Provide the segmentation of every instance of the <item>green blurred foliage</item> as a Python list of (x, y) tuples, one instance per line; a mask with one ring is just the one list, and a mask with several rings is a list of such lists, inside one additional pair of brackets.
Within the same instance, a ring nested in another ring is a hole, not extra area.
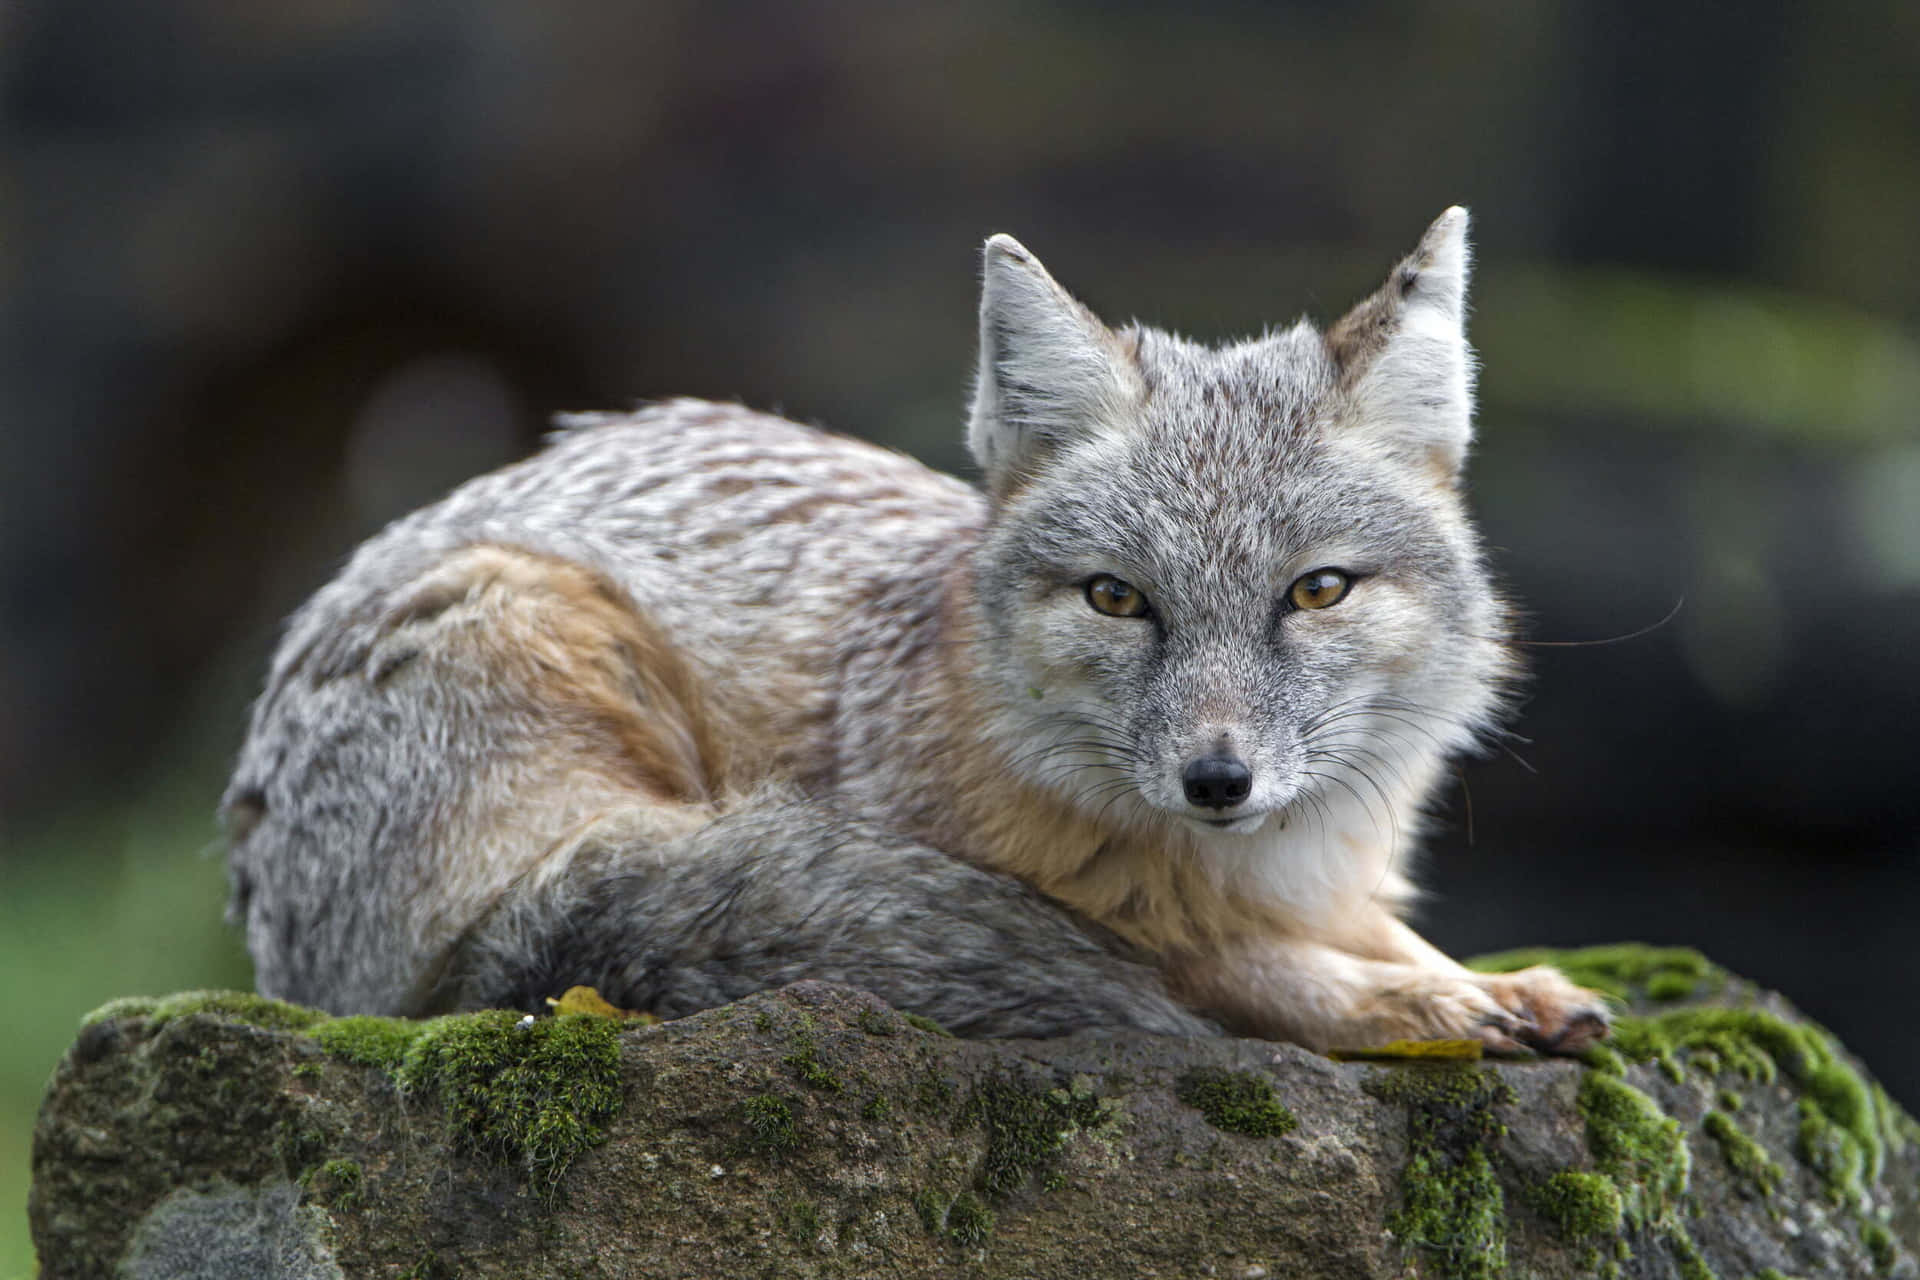
[(0, 1280), (32, 1276), (33, 1255), (25, 1220), (32, 1130), (42, 1089), (86, 1012), (116, 996), (205, 987), (250, 988), (251, 972), (239, 935), (221, 920), (226, 880), (211, 812), (224, 780), (225, 758), (189, 748), (186, 759), (150, 781), (128, 787), (125, 799), (61, 818), (31, 832), (10, 833), (0, 857), (0, 1005), (10, 1018), (0, 1053)]

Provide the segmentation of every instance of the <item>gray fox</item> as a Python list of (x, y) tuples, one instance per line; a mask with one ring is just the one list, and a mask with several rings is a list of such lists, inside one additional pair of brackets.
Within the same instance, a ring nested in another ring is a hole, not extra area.
[(490, 1005), (530, 1007), (576, 983), (669, 1019), (808, 976), (855, 984), (965, 1035), (1045, 1036), (1101, 1026), (1200, 1036), (1228, 1030), (1329, 1049), (1435, 1036), (1570, 1053), (1607, 1032), (1604, 1002), (1547, 967), (1498, 976), (1469, 973), (1402, 924), (1421, 813), (1448, 761), (1492, 726), (1517, 663), (1459, 483), (1471, 433), (1472, 358), (1464, 336), (1467, 213), (1444, 213), (1379, 289), (1323, 334), (1305, 321), (1232, 346), (1206, 347), (1145, 326), (1109, 329), (1007, 235), (986, 242), (978, 372), (968, 437), (985, 491), (883, 449), (738, 407), (680, 399), (627, 414), (569, 415), (539, 455), (472, 482), (377, 534), (287, 624), (225, 797), (232, 892), (264, 992), (340, 1012), (426, 1013)]

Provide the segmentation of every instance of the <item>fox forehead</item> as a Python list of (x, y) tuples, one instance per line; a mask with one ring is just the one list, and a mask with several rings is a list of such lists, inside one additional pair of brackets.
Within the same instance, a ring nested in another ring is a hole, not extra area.
[(1143, 387), (1138, 428), (1171, 452), (1184, 453), (1203, 465), (1267, 471), (1285, 463), (1290, 453), (1309, 439), (1336, 386), (1337, 371), (1322, 335), (1304, 320), (1288, 329), (1220, 347), (1203, 344), (1140, 325), (1130, 332), (1131, 348)]
[(1300, 558), (1326, 555), (1354, 570), (1441, 574), (1459, 558), (1439, 516), (1452, 501), (1389, 460), (1335, 446), (1341, 407), (1322, 339), (1303, 324), (1282, 334), (1221, 349), (1206, 348), (1151, 330), (1136, 330), (1138, 358), (1147, 392), (1127, 415), (1065, 448), (999, 513), (1005, 539), (1035, 573), (1068, 576), (1097, 572), (1132, 573), (1139, 585), (1283, 588), (1290, 574), (1315, 567)]

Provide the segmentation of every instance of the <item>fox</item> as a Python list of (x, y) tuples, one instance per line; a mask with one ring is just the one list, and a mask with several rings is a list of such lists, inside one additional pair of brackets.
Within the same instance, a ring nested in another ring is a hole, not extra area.
[(1325, 1050), (1429, 1039), (1469, 1039), (1497, 1052), (1577, 1053), (1608, 1032), (1607, 1003), (1549, 967), (1482, 975), (1452, 960), (1408, 925), (1422, 827), (1451, 763), (1497, 730), (1519, 671), (1511, 621), (1464, 502), (1476, 363), (1467, 341), (1468, 212), (1444, 212), (1379, 288), (1324, 331), (1305, 319), (1249, 340), (1211, 346), (1137, 323), (1110, 328), (1007, 234), (984, 243), (977, 369), (966, 436), (978, 487), (881, 447), (734, 405), (678, 398), (623, 413), (562, 414), (543, 449), (385, 527), (286, 623), (220, 806), (229, 850), (230, 918), (243, 928), (262, 992), (335, 1012), (421, 1016), (486, 1006), (541, 1010), (543, 997), (584, 984), (619, 1006), (673, 1019), (804, 978), (849, 984), (966, 1037), (1047, 1037), (1091, 1030), (1260, 1037)]

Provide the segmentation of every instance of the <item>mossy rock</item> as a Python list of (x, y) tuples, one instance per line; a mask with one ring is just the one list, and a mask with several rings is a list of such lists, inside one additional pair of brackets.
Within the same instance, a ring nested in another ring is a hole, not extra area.
[[(925, 1032), (864, 993), (808, 982), (658, 1027), (580, 1015), (532, 1019), (498, 1011), (431, 1021), (336, 1017), (231, 992), (116, 1002), (89, 1020), (52, 1081), (36, 1135), (31, 1217), (46, 1276), (868, 1276), (1320, 1275), (1448, 1278), (1635, 1276), (1920, 1276), (1920, 1130), (1831, 1038), (1785, 1005), (1685, 951), (1613, 948), (1564, 956), (1569, 972), (1612, 989), (1624, 1006), (1615, 1039), (1585, 1060), (1340, 1061), (1270, 1042), (1088, 1034), (1049, 1042), (973, 1042)], [(1493, 967), (1555, 961), (1554, 952), (1492, 957)]]

